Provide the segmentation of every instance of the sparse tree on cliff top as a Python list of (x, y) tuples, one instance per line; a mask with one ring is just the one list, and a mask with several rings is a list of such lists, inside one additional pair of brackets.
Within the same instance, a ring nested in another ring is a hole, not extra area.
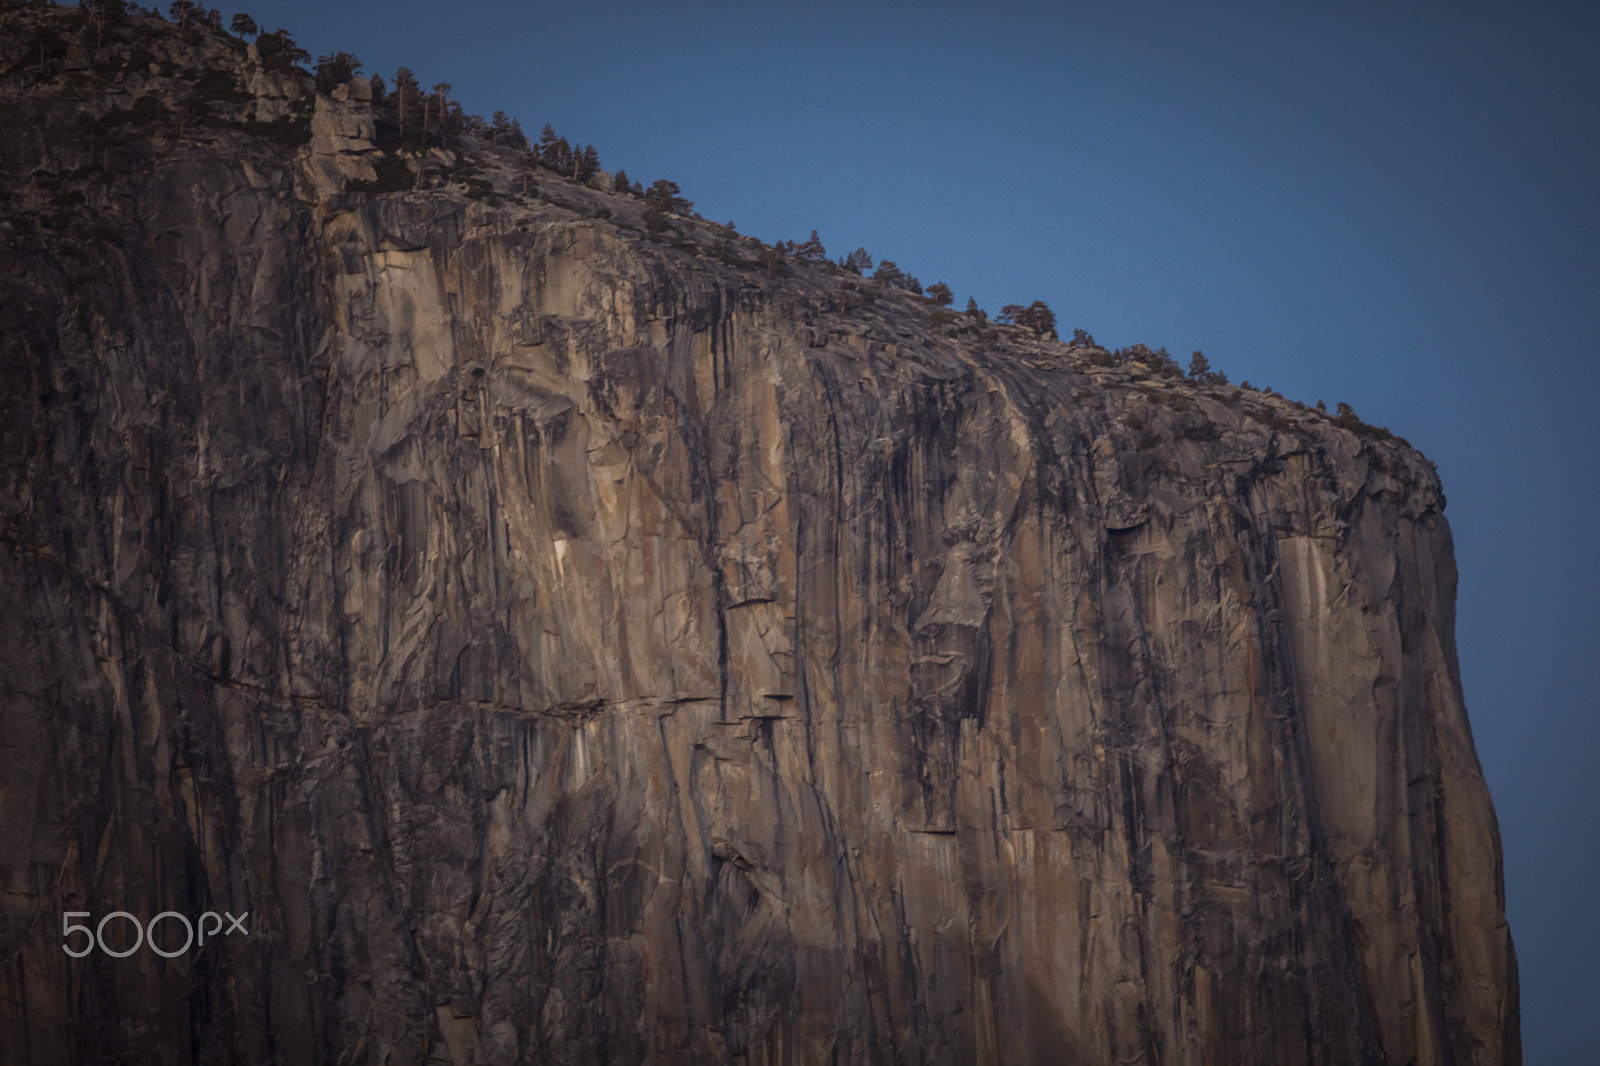
[(233, 15), (230, 25), (233, 33), (241, 37), (255, 37), (259, 32), (258, 27), (254, 20), (249, 14), (241, 12)]
[(899, 288), (905, 288), (907, 276), (892, 260), (881, 260), (873, 276), (873, 280), (883, 284)]
[(843, 268), (859, 275), (864, 275), (866, 271), (872, 270), (874, 260), (864, 247), (860, 247), (843, 258), (839, 263)]
[(1163, 346), (1153, 351), (1144, 343), (1136, 343), (1114, 353), (1121, 362), (1137, 361), (1144, 364), (1157, 373), (1166, 377), (1182, 378), (1184, 372)]
[(469, 131), (481, 136), (486, 128), (486, 124), (481, 116), (465, 114), (459, 102), (450, 100), (441, 124), (441, 145), (446, 146), (453, 141), (458, 148), (463, 131)]
[(798, 246), (796, 250), (797, 257), (809, 262), (825, 262), (827, 258), (826, 251), (821, 241), (817, 230), (813, 228), (809, 238)]
[(791, 272), (786, 263), (786, 248), (784, 242), (775, 242), (771, 247), (763, 249), (758, 257), (758, 264), (767, 272), (789, 277)]
[(419, 132), (417, 128), (417, 116), (421, 101), (420, 83), (410, 68), (401, 65), (395, 73), (393, 91), (394, 113), (400, 136), (404, 141), (409, 123), (414, 132)]
[(660, 236), (667, 228), (667, 214), (672, 213), (686, 213), (692, 208), (692, 204), (682, 198), (677, 184), (666, 179), (657, 179), (644, 194), (646, 206), (644, 217), (648, 232), (653, 236)]
[(564, 174), (569, 172), (573, 165), (573, 151), (565, 136), (558, 138), (553, 146), (549, 162), (552, 168), (558, 172)]
[(493, 113), (492, 121), (487, 130), (488, 139), (494, 144), (521, 150), (527, 150), (527, 140), (517, 120), (510, 118), (503, 110), (497, 110)]
[(499, 145), (507, 143), (510, 133), (511, 119), (503, 110), (497, 110), (493, 112), (488, 132), (488, 138), (492, 144)]
[(328, 95), (336, 87), (348, 82), (359, 73), (362, 64), (358, 57), (343, 51), (319, 57), (316, 62), (315, 74), (318, 91)]
[(613, 191), (618, 193), (627, 194), (631, 192), (628, 177), (624, 169), (619, 168), (613, 176)]
[(1228, 377), (1223, 373), (1212, 370), (1208, 358), (1200, 351), (1196, 350), (1192, 355), (1189, 368), (1188, 375), (1191, 379), (1201, 384), (1224, 385), (1228, 384)]
[(1054, 334), (1056, 320), (1054, 314), (1043, 301), (1036, 300), (1026, 307), (1018, 304), (1009, 304), (1004, 306), (997, 318), (999, 322), (1027, 327), (1042, 335)]
[(927, 295), (939, 306), (948, 306), (953, 303), (953, 294), (949, 287), (941, 281), (931, 284), (927, 290)]
[(585, 183), (594, 177), (600, 170), (600, 163), (597, 151), (593, 145), (587, 145), (582, 149), (574, 153), (573, 177), (576, 182)]
[(1050, 335), (1055, 332), (1056, 318), (1054, 314), (1043, 300), (1035, 300), (1016, 316), (1017, 324), (1031, 328), (1041, 335)]
[(299, 63), (310, 60), (310, 53), (297, 44), (287, 30), (281, 29), (270, 33), (263, 33), (258, 36), (256, 45), (264, 66), (269, 69), (283, 71), (293, 70)]
[(430, 102), (436, 107), (438, 118), (438, 124), (442, 131), (445, 117), (448, 93), (453, 87), (450, 83), (440, 82), (433, 85), (431, 97), (424, 99), (423, 126), (425, 132), (429, 127), (428, 119)]
[(546, 123), (536, 144), (535, 153), (539, 162), (545, 166), (555, 170), (557, 153), (556, 146), (559, 138), (551, 125)]
[(679, 186), (674, 182), (664, 179), (657, 179), (643, 195), (649, 206), (659, 206), (663, 211), (684, 214), (688, 213), (692, 208), (692, 203), (682, 198)]

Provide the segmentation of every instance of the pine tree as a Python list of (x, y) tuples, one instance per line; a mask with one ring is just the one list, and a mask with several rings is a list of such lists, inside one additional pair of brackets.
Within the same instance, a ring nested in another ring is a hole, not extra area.
[(613, 176), (613, 191), (618, 193), (627, 194), (631, 192), (628, 177), (624, 169), (619, 168)]
[(334, 88), (349, 81), (359, 73), (362, 64), (358, 57), (343, 51), (319, 57), (316, 62), (315, 74), (318, 92), (330, 95)]
[(827, 261), (826, 251), (821, 241), (817, 230), (813, 228), (809, 238), (798, 246), (796, 250), (797, 257), (808, 262), (819, 263)]
[(647, 230), (651, 236), (660, 236), (666, 229), (668, 225), (667, 217), (669, 213), (686, 213), (692, 208), (692, 204), (680, 196), (681, 191), (677, 184), (666, 179), (657, 179), (644, 194), (644, 198), (646, 206), (644, 214)]
[(259, 31), (258, 27), (254, 20), (249, 14), (241, 12), (233, 15), (230, 25), (233, 33), (240, 37), (255, 37)]
[(1199, 383), (1214, 385), (1228, 385), (1228, 377), (1223, 373), (1212, 370), (1209, 361), (1200, 350), (1192, 353), (1188, 374), (1191, 379)]
[(580, 151), (575, 153), (573, 171), (574, 181), (581, 183), (586, 183), (594, 177), (600, 170), (600, 163), (597, 150), (592, 144), (586, 146)]
[(539, 163), (551, 169), (557, 169), (557, 157), (556, 148), (558, 137), (551, 125), (547, 123), (543, 128), (536, 146), (536, 153)]
[(374, 73), (369, 79), (372, 107), (377, 108), (384, 107), (387, 102), (387, 90), (385, 82), (379, 74)]
[(408, 123), (414, 134), (419, 133), (417, 113), (420, 107), (422, 94), (419, 81), (408, 67), (400, 66), (395, 73), (393, 92), (395, 118), (401, 140), (405, 140)]
[(683, 214), (687, 214), (692, 208), (692, 203), (682, 198), (679, 186), (674, 182), (664, 179), (657, 179), (643, 195), (648, 205), (660, 207), (662, 211)]
[(757, 261), (761, 268), (769, 273), (781, 276), (791, 276), (792, 272), (786, 262), (787, 250), (784, 242), (777, 242), (770, 247), (763, 249), (759, 255)]
[(1043, 300), (1035, 300), (1016, 316), (1017, 323), (1033, 329), (1041, 335), (1054, 335), (1056, 322), (1055, 315)]
[(502, 110), (497, 109), (493, 112), (490, 126), (488, 132), (488, 138), (491, 144), (499, 145), (507, 142), (511, 132), (511, 121), (508, 115)]
[[(441, 145), (443, 137), (443, 131), (448, 93), (452, 87), (451, 83), (441, 82), (433, 85), (431, 100), (435, 103), (438, 114), (438, 123), (441, 133)], [(425, 134), (428, 128), (428, 101), (425, 99), (424, 106), (423, 125)]]
[(298, 63), (309, 60), (310, 54), (296, 43), (288, 31), (280, 29), (271, 33), (263, 33), (258, 36), (256, 43), (259, 54), (265, 67), (272, 70), (289, 71), (294, 69)]
[(659, 237), (668, 227), (667, 212), (665, 207), (659, 203), (647, 201), (643, 216), (647, 232), (652, 238)]
[(873, 265), (873, 259), (864, 247), (861, 247), (850, 253), (839, 262), (842, 267), (858, 275), (864, 275), (866, 271), (871, 270)]
[(881, 260), (872, 278), (882, 284), (900, 288), (906, 287), (907, 276), (892, 260)]
[(1164, 377), (1182, 378), (1184, 372), (1164, 346), (1152, 351), (1143, 343), (1132, 346), (1129, 350), (1129, 357), (1144, 362)]
[(953, 301), (953, 294), (949, 287), (943, 281), (934, 283), (928, 287), (927, 294), (937, 306), (949, 306)]
[(459, 102), (450, 100), (441, 123), (441, 147), (453, 142), (459, 149), (462, 132), (471, 132), (480, 136), (484, 133), (486, 126), (481, 116), (465, 114)]
[(516, 173), (521, 185), (522, 195), (527, 196), (534, 195), (537, 191), (537, 187), (534, 183), (534, 172), (538, 164), (537, 153), (527, 149), (525, 137), (524, 140), (523, 153), (516, 161)]

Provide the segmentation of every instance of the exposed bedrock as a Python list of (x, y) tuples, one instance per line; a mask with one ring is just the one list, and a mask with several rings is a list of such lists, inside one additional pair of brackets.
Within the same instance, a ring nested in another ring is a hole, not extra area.
[[(774, 281), (551, 207), (497, 211), (448, 190), (376, 197), (328, 191), (361, 171), (222, 144), (156, 151), (121, 187), (131, 222), (85, 281), (64, 251), (1, 251), (0, 709), (7, 749), (0, 784), (0, 1060), (305, 1063), (1517, 1063), (1515, 965), (1502, 908), (1499, 841), (1463, 705), (1453, 642), (1454, 562), (1433, 468), (1404, 444), (1359, 435), (1280, 399), (1094, 367), (1054, 344), (987, 344), (941, 336), (909, 297), (851, 303), (824, 270)], [(249, 911), (249, 929), (174, 958), (64, 954), (62, 913)]]

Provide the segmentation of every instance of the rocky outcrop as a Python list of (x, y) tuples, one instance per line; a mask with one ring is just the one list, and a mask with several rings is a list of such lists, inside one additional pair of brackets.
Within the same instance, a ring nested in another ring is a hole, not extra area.
[[(1434, 469), (1404, 443), (1257, 391), (1198, 385), (1015, 331), (935, 321), (930, 304), (812, 264), (757, 265), (755, 244), (686, 217), (664, 243), (644, 239), (638, 203), (537, 175), (543, 197), (481, 145), (476, 189), (441, 172), (427, 192), (344, 192), (373, 136), (359, 93), (317, 99), (310, 145), (285, 149), (242, 129), (156, 130), (113, 146), (50, 136), (86, 105), (59, 77), (16, 87), (0, 132), (9, 208), (0, 260), (0, 709), (8, 750), (0, 790), (0, 1059), (7, 1061), (329, 1062), (1518, 1063), (1515, 964), (1504, 916), (1496, 822), (1472, 746), (1455, 659), (1451, 538)], [(248, 912), (248, 928), (177, 956), (66, 954), (62, 914)], [(70, 219), (41, 222), (59, 190), (83, 190)]]
[(346, 84), (336, 87), (330, 96), (317, 96), (310, 126), (309, 158), (307, 169), (315, 183), (317, 196), (323, 198), (343, 192), (350, 181), (375, 181), (377, 176), (371, 161), (378, 151), (374, 148), (375, 126), (371, 108), (371, 89), (367, 79), (358, 77)]

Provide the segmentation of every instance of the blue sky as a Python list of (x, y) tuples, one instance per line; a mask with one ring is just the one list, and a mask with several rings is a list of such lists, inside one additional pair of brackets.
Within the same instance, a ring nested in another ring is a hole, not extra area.
[(703, 214), (766, 239), (803, 238), (815, 227), (834, 256), (860, 245), (989, 308), (1046, 299), (1066, 330), (1083, 326), (1112, 347), (1143, 341), (1181, 355), (1203, 348), (1216, 368), (1305, 401), (1350, 402), (1364, 419), (1403, 434), (1440, 466), (1461, 574), (1458, 632), (1468, 707), (1502, 827), (1510, 918), (1520, 957), (1527, 1062), (1600, 1062), (1592, 1009), (1600, 1000), (1600, 900), (1597, 656), (1597, 434), (1593, 407), (1600, 398), (1600, 8), (1593, 4), (1160, 3), (935, 5), (902, 3), (454, 4), (259, 2), (247, 9), (266, 28), (288, 28), (312, 54), (348, 49), (386, 77), (405, 63), (428, 85), (446, 80), (469, 112), (508, 111), (532, 133), (548, 122), (638, 179), (672, 178)]

